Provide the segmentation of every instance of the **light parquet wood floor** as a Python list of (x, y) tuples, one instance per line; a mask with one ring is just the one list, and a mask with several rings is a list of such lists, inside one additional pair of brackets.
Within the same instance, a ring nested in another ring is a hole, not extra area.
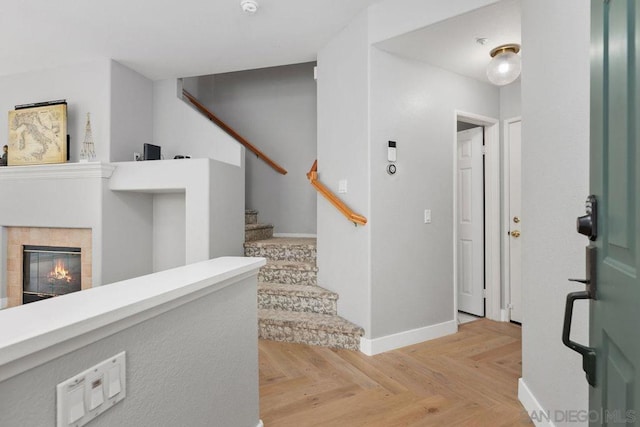
[(260, 378), (260, 415), (266, 427), (355, 426), (509, 426), (532, 425), (517, 398), (517, 382), (521, 374), (521, 329), (516, 325), (483, 320), (461, 325), (457, 334), (370, 357), (356, 352), (261, 340), (259, 344)]

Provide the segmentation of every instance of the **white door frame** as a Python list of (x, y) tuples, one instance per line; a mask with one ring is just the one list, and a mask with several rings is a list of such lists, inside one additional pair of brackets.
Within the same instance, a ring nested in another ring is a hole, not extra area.
[(511, 320), (510, 314), (512, 312), (508, 306), (511, 300), (510, 265), (509, 251), (510, 245), (510, 239), (509, 232), (511, 228), (511, 219), (509, 214), (510, 210), (510, 145), (507, 139), (509, 134), (508, 130), (510, 125), (523, 120), (520, 115), (509, 119), (504, 120), (503, 125), (503, 162), (502, 166), (503, 176), (503, 207), (504, 216), (502, 226), (503, 246), (504, 250), (502, 256), (502, 276), (504, 279), (504, 287), (505, 307), (502, 311), (502, 320), (507, 322)]
[[(453, 202), (454, 224), (457, 224), (457, 194), (458, 189), (457, 176), (457, 125), (458, 121), (484, 126), (485, 156), (485, 274), (486, 292), (485, 317), (489, 319), (499, 321), (503, 320), (501, 316), (501, 256), (500, 251), (501, 239), (500, 208), (500, 165), (499, 120), (477, 114), (454, 110), (455, 117), (452, 135), (453, 165)], [(457, 236), (457, 227), (453, 226), (453, 269), (454, 319), (457, 319), (458, 306), (457, 295), (457, 252), (456, 248)]]

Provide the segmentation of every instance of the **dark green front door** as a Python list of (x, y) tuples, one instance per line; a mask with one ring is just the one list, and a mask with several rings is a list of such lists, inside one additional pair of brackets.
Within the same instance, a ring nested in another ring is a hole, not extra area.
[(640, 134), (640, 67), (636, 66), (636, 61), (640, 60), (640, 2), (633, 0), (592, 0), (591, 137), (590, 187), (598, 202), (597, 238), (590, 244), (597, 250), (595, 274), (596, 281), (595, 300), (590, 301), (590, 345), (595, 351), (595, 384), (590, 389), (590, 426), (640, 425), (640, 277), (640, 195), (640, 153), (638, 141)]

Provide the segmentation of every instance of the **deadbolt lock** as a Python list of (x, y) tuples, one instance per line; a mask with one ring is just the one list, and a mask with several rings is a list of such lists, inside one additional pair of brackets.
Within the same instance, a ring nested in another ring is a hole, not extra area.
[(512, 231), (510, 232), (512, 233), (510, 233), (512, 237), (516, 238), (520, 237), (520, 231), (516, 230)]
[(520, 222), (520, 218), (518, 216), (514, 216), (513, 218), (513, 222), (515, 223), (519, 223)]

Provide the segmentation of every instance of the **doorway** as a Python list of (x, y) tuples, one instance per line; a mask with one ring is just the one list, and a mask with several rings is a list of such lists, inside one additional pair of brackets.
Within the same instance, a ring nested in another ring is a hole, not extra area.
[(521, 251), (521, 228), (523, 219), (521, 209), (521, 117), (504, 120), (504, 130), (503, 159), (504, 165), (503, 174), (504, 178), (503, 187), (503, 210), (504, 214), (503, 227), (503, 274), (505, 301), (505, 320), (522, 324), (522, 277), (521, 264), (522, 260)]
[[(453, 139), (454, 159), (453, 171), (454, 189), (454, 225), (453, 230), (454, 248), (453, 252), (454, 264), (454, 317), (460, 320), (459, 310), (470, 312), (477, 316), (483, 316), (493, 320), (501, 320), (500, 253), (500, 187), (499, 132), (497, 119), (464, 112), (455, 111), (455, 127)], [(464, 161), (459, 154), (458, 129), (458, 122), (464, 123), (463, 127), (472, 127), (468, 132), (474, 132), (473, 128), (479, 128), (485, 146), (479, 148), (484, 166), (480, 166), (480, 173), (462, 172)], [(464, 227), (458, 226), (471, 216), (467, 206), (463, 205), (463, 198), (474, 194), (478, 195), (479, 190), (482, 196), (474, 204), (482, 206), (480, 215), (475, 215), (474, 223), (471, 227), (476, 255), (470, 257), (471, 245), (466, 242)], [(469, 185), (481, 180), (481, 185), (468, 193)], [(470, 310), (468, 298), (472, 294), (474, 309)], [(471, 280), (474, 276), (478, 279), (478, 273), (482, 276), (477, 280)], [(475, 244), (475, 240), (481, 240), (480, 245)], [(475, 286), (472, 291), (469, 286)]]

